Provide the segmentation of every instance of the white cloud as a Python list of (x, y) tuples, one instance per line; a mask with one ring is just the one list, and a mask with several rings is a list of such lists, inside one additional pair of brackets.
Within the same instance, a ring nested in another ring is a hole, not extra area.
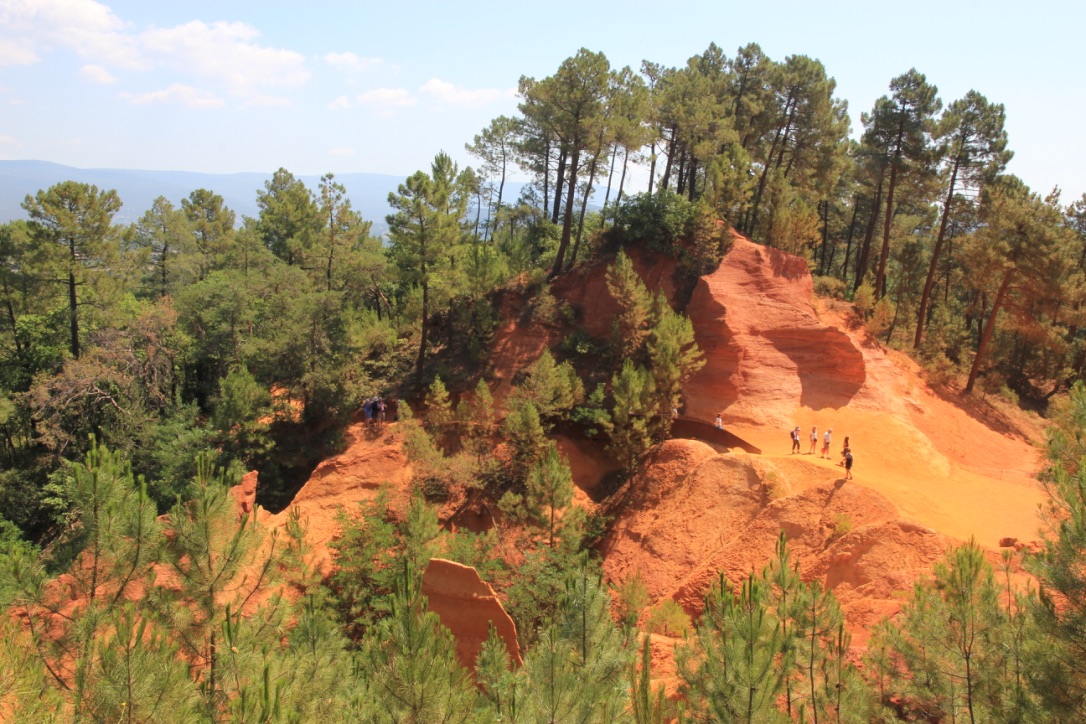
[(99, 65), (88, 64), (83, 66), (79, 71), (81, 76), (94, 83), (103, 84), (112, 84), (118, 81), (107, 69)]
[(291, 99), (283, 96), (277, 96), (261, 94), (249, 96), (245, 99), (244, 105), (248, 107), (263, 107), (286, 108), (293, 107), (294, 103)]
[[(115, 69), (136, 70), (172, 69), (180, 83), (196, 78), (224, 87), (228, 94), (256, 104), (285, 104), (287, 99), (263, 97), (271, 89), (289, 89), (303, 85), (310, 77), (304, 57), (295, 51), (261, 45), (258, 41), (260, 33), (254, 26), (240, 22), (206, 22), (195, 20), (169, 28), (155, 28), (140, 32), (121, 19), (107, 6), (95, 0), (0, 0), (0, 67), (34, 63), (48, 52), (61, 49), (73, 51), (87, 62), (79, 72), (94, 82), (107, 82)], [(373, 60), (354, 57), (355, 65), (363, 65)]]
[(515, 96), (515, 89), (502, 90), (498, 89), (477, 89), (473, 90), (459, 87), (437, 78), (432, 78), (421, 87), (420, 91), (442, 102), (454, 105), (468, 107), (479, 107), (503, 98)]
[(375, 106), (381, 108), (388, 108), (409, 107), (417, 105), (418, 99), (412, 96), (406, 89), (394, 88), (378, 88), (359, 95), (356, 99), (358, 103)]
[(0, 67), (27, 65), (35, 63), (38, 59), (31, 42), (23, 38), (9, 38), (4, 35), (0, 35)]
[(71, 49), (83, 58), (92, 59), (100, 64), (129, 69), (146, 67), (135, 40), (128, 29), (128, 25), (115, 15), (109, 7), (93, 0), (6, 0), (0, 4), (0, 26), (4, 31), (0, 36), (0, 59), (0, 64), (13, 64), (13, 59), (24, 64), (38, 59), (38, 50), (49, 50), (56, 46)]
[(342, 95), (327, 104), (327, 108), (335, 110), (346, 109), (351, 107), (350, 99), (346, 95)]
[(351, 157), (356, 155), (356, 149), (349, 147), (339, 147), (331, 150), (331, 154), (335, 156), (342, 157)]
[(383, 59), (376, 57), (360, 57), (352, 52), (346, 52), (344, 53), (329, 53), (324, 56), (325, 62), (333, 67), (346, 72), (361, 73), (383, 64)]
[(257, 88), (277, 87), (292, 88), (303, 84), (311, 77), (302, 55), (293, 51), (262, 46), (253, 42), (259, 35), (259, 31), (251, 25), (239, 22), (216, 22), (209, 25), (197, 20), (173, 28), (150, 30), (139, 35), (141, 46), (153, 57), (179, 70), (222, 80), (234, 95), (245, 97), (258, 95)]
[(181, 84), (173, 84), (167, 88), (142, 94), (120, 93), (121, 97), (135, 104), (167, 103), (176, 104), (191, 108), (215, 108), (224, 106), (224, 101), (208, 91)]
[(12, 146), (21, 147), (21, 144), (13, 137), (9, 135), (0, 135), (0, 145), (8, 145)]

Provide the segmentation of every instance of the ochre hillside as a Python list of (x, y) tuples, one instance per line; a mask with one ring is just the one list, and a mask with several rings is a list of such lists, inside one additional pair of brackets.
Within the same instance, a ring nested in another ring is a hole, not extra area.
[[(637, 572), (645, 581), (654, 603), (669, 596), (696, 615), (707, 586), (721, 573), (736, 582), (772, 557), (779, 532), (784, 530), (803, 577), (821, 579), (843, 602), (857, 644), (864, 644), (867, 627), (900, 607), (904, 591), (954, 544), (973, 537), (993, 554), (1007, 538), (1026, 543), (1037, 537), (1042, 494), (1031, 476), (1040, 462), (1029, 440), (1041, 434), (1021, 421), (1013, 423), (977, 404), (965, 406), (952, 394), (935, 392), (924, 383), (914, 363), (873, 341), (846, 306), (835, 308), (815, 300), (806, 261), (737, 236), (718, 269), (698, 280), (686, 308), (707, 361), (687, 386), (677, 437), (652, 450), (629, 483), (601, 503), (615, 520), (600, 548), (606, 575), (616, 583)], [(321, 464), (292, 504), (306, 517), (318, 560), (327, 564), (327, 544), (335, 533), (337, 512), (373, 495), (385, 481), (402, 490), (412, 478), (394, 426), (374, 431), (359, 424), (349, 430), (347, 451)], [(526, 324), (512, 300), (495, 340), (491, 374), (497, 400), (509, 391), (514, 376), (560, 340), (558, 333)], [(551, 288), (556, 297), (576, 307), (589, 333), (606, 335), (616, 306), (605, 285), (605, 262), (560, 278)], [(601, 479), (613, 469), (595, 442), (560, 439), (581, 491), (576, 504), (593, 506)], [(674, 261), (633, 250), (630, 257), (650, 289), (663, 289), (674, 299)], [(834, 430), (830, 460), (808, 452), (810, 427)], [(845, 435), (855, 454), (854, 479), (845, 482), (839, 461)], [(801, 427), (802, 454), (790, 454), (789, 430)], [(719, 412), (729, 436), (711, 428)], [(290, 509), (271, 520), (284, 521)]]

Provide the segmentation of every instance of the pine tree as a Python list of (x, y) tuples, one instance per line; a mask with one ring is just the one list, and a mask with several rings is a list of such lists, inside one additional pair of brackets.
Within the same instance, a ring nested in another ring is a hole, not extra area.
[(1054, 411), (1054, 425), (1047, 432), (1047, 465), (1039, 478), (1050, 497), (1043, 511), (1045, 525), (1044, 549), (1039, 555), (1026, 558), (1027, 568), (1037, 577), (1040, 584), (1040, 595), (1030, 609), (1046, 639), (1044, 644), (1051, 656), (1037, 678), (1041, 694), (1054, 714), (1071, 720), (1086, 717), (1086, 574), (1081, 566), (1086, 554), (1086, 450), (1086, 386), (1080, 381), (1074, 385), (1066, 402)]
[(706, 595), (706, 607), (698, 627), (698, 636), (691, 646), (680, 650), (677, 655), (681, 675), (687, 683), (692, 710), (721, 721), (767, 722), (784, 719), (775, 705), (791, 665), (790, 659), (778, 667), (778, 663), (785, 654), (785, 644), (780, 622), (767, 604), (768, 588), (764, 579), (752, 573), (745, 580), (735, 593), (722, 575)]
[(527, 480), (527, 489), (526, 504), (529, 511), (536, 520), (545, 525), (548, 533), (548, 545), (553, 549), (555, 545), (556, 520), (557, 512), (572, 503), (574, 486), (568, 462), (564, 460), (553, 443), (547, 446), (540, 460), (530, 469)]
[(426, 721), (463, 722), (471, 720), (477, 696), (467, 671), (457, 662), (453, 637), (441, 624), (436, 614), (426, 610), (426, 598), (421, 594), (419, 584), (406, 559), (398, 564), (396, 591), (389, 601), (390, 615), (381, 621), (362, 644), (361, 663), (371, 696), (378, 712), (377, 720), (422, 722)]
[(612, 377), (612, 391), (614, 400), (609, 431), (611, 441), (610, 450), (617, 461), (628, 471), (634, 470), (640, 457), (654, 442), (653, 431), (659, 427), (657, 406), (654, 402), (655, 390), (651, 374), (627, 358), (621, 370)]
[(624, 252), (620, 251), (607, 271), (606, 280), (608, 291), (619, 306), (619, 312), (614, 318), (612, 332), (615, 355), (618, 359), (628, 359), (638, 354), (641, 350), (650, 333), (652, 306), (652, 298), (629, 258)]
[(656, 440), (664, 440), (670, 433), (672, 411), (681, 405), (683, 386), (705, 363), (702, 353), (695, 341), (692, 324), (689, 318), (672, 310), (664, 294), (660, 291), (654, 299), (652, 310), (653, 323), (647, 344), (647, 348), (656, 402), (654, 435)]
[[(199, 680), (205, 715), (214, 719), (230, 699), (230, 693), (239, 681), (254, 674), (243, 669), (253, 665), (252, 653), (275, 640), (284, 612), (278, 593), (268, 597), (275, 581), (278, 537), (273, 533), (265, 543), (254, 512), (240, 515), (223, 472), (215, 470), (206, 459), (201, 459), (190, 492), (191, 500), (176, 503), (167, 520), (172, 533), (167, 546), (167, 560), (180, 581), (177, 590), (157, 589), (156, 610), (182, 644), (182, 650)], [(244, 648), (223, 642), (245, 638)]]

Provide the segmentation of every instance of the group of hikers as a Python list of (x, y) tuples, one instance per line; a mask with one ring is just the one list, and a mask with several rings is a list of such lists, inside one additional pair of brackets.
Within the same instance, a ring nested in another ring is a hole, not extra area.
[[(845, 480), (852, 479), (851, 471), (853, 463), (853, 457), (850, 446), (849, 437), (845, 436), (842, 452), (842, 458), (839, 464), (845, 468)], [(832, 459), (830, 450), (832, 434), (832, 428), (827, 428), (822, 437), (822, 445), (819, 458)], [(790, 433), (792, 444), (792, 454), (801, 453), (801, 428), (797, 425)], [(812, 426), (809, 437), (810, 447), (808, 454), (814, 454), (819, 440), (817, 426)]]
[(377, 396), (366, 399), (363, 403), (362, 408), (365, 420), (368, 425), (373, 424), (381, 425), (385, 422), (387, 406), (383, 399)]

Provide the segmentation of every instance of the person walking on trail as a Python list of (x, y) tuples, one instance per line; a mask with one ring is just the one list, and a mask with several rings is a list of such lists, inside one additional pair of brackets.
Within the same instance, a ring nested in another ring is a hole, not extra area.
[(826, 430), (824, 435), (820, 458), (830, 459), (831, 436), (832, 428)]
[(808, 454), (814, 454), (818, 440), (817, 430), (816, 426), (812, 426), (809, 438), (810, 440), (810, 448)]
[(845, 435), (842, 451), (842, 459), (839, 465), (843, 466), (844, 462), (844, 455), (850, 451), (850, 446), (849, 437)]
[(720, 430), (723, 430), (722, 417), (721, 413), (717, 413), (714, 424), (715, 427)]
[(794, 454), (801, 452), (800, 431), (800, 427), (796, 426), (794, 430), (791, 432), (792, 448), (791, 453)]
[(850, 449), (846, 449), (844, 456), (845, 480), (853, 479), (851, 471), (853, 464), (853, 456)]

